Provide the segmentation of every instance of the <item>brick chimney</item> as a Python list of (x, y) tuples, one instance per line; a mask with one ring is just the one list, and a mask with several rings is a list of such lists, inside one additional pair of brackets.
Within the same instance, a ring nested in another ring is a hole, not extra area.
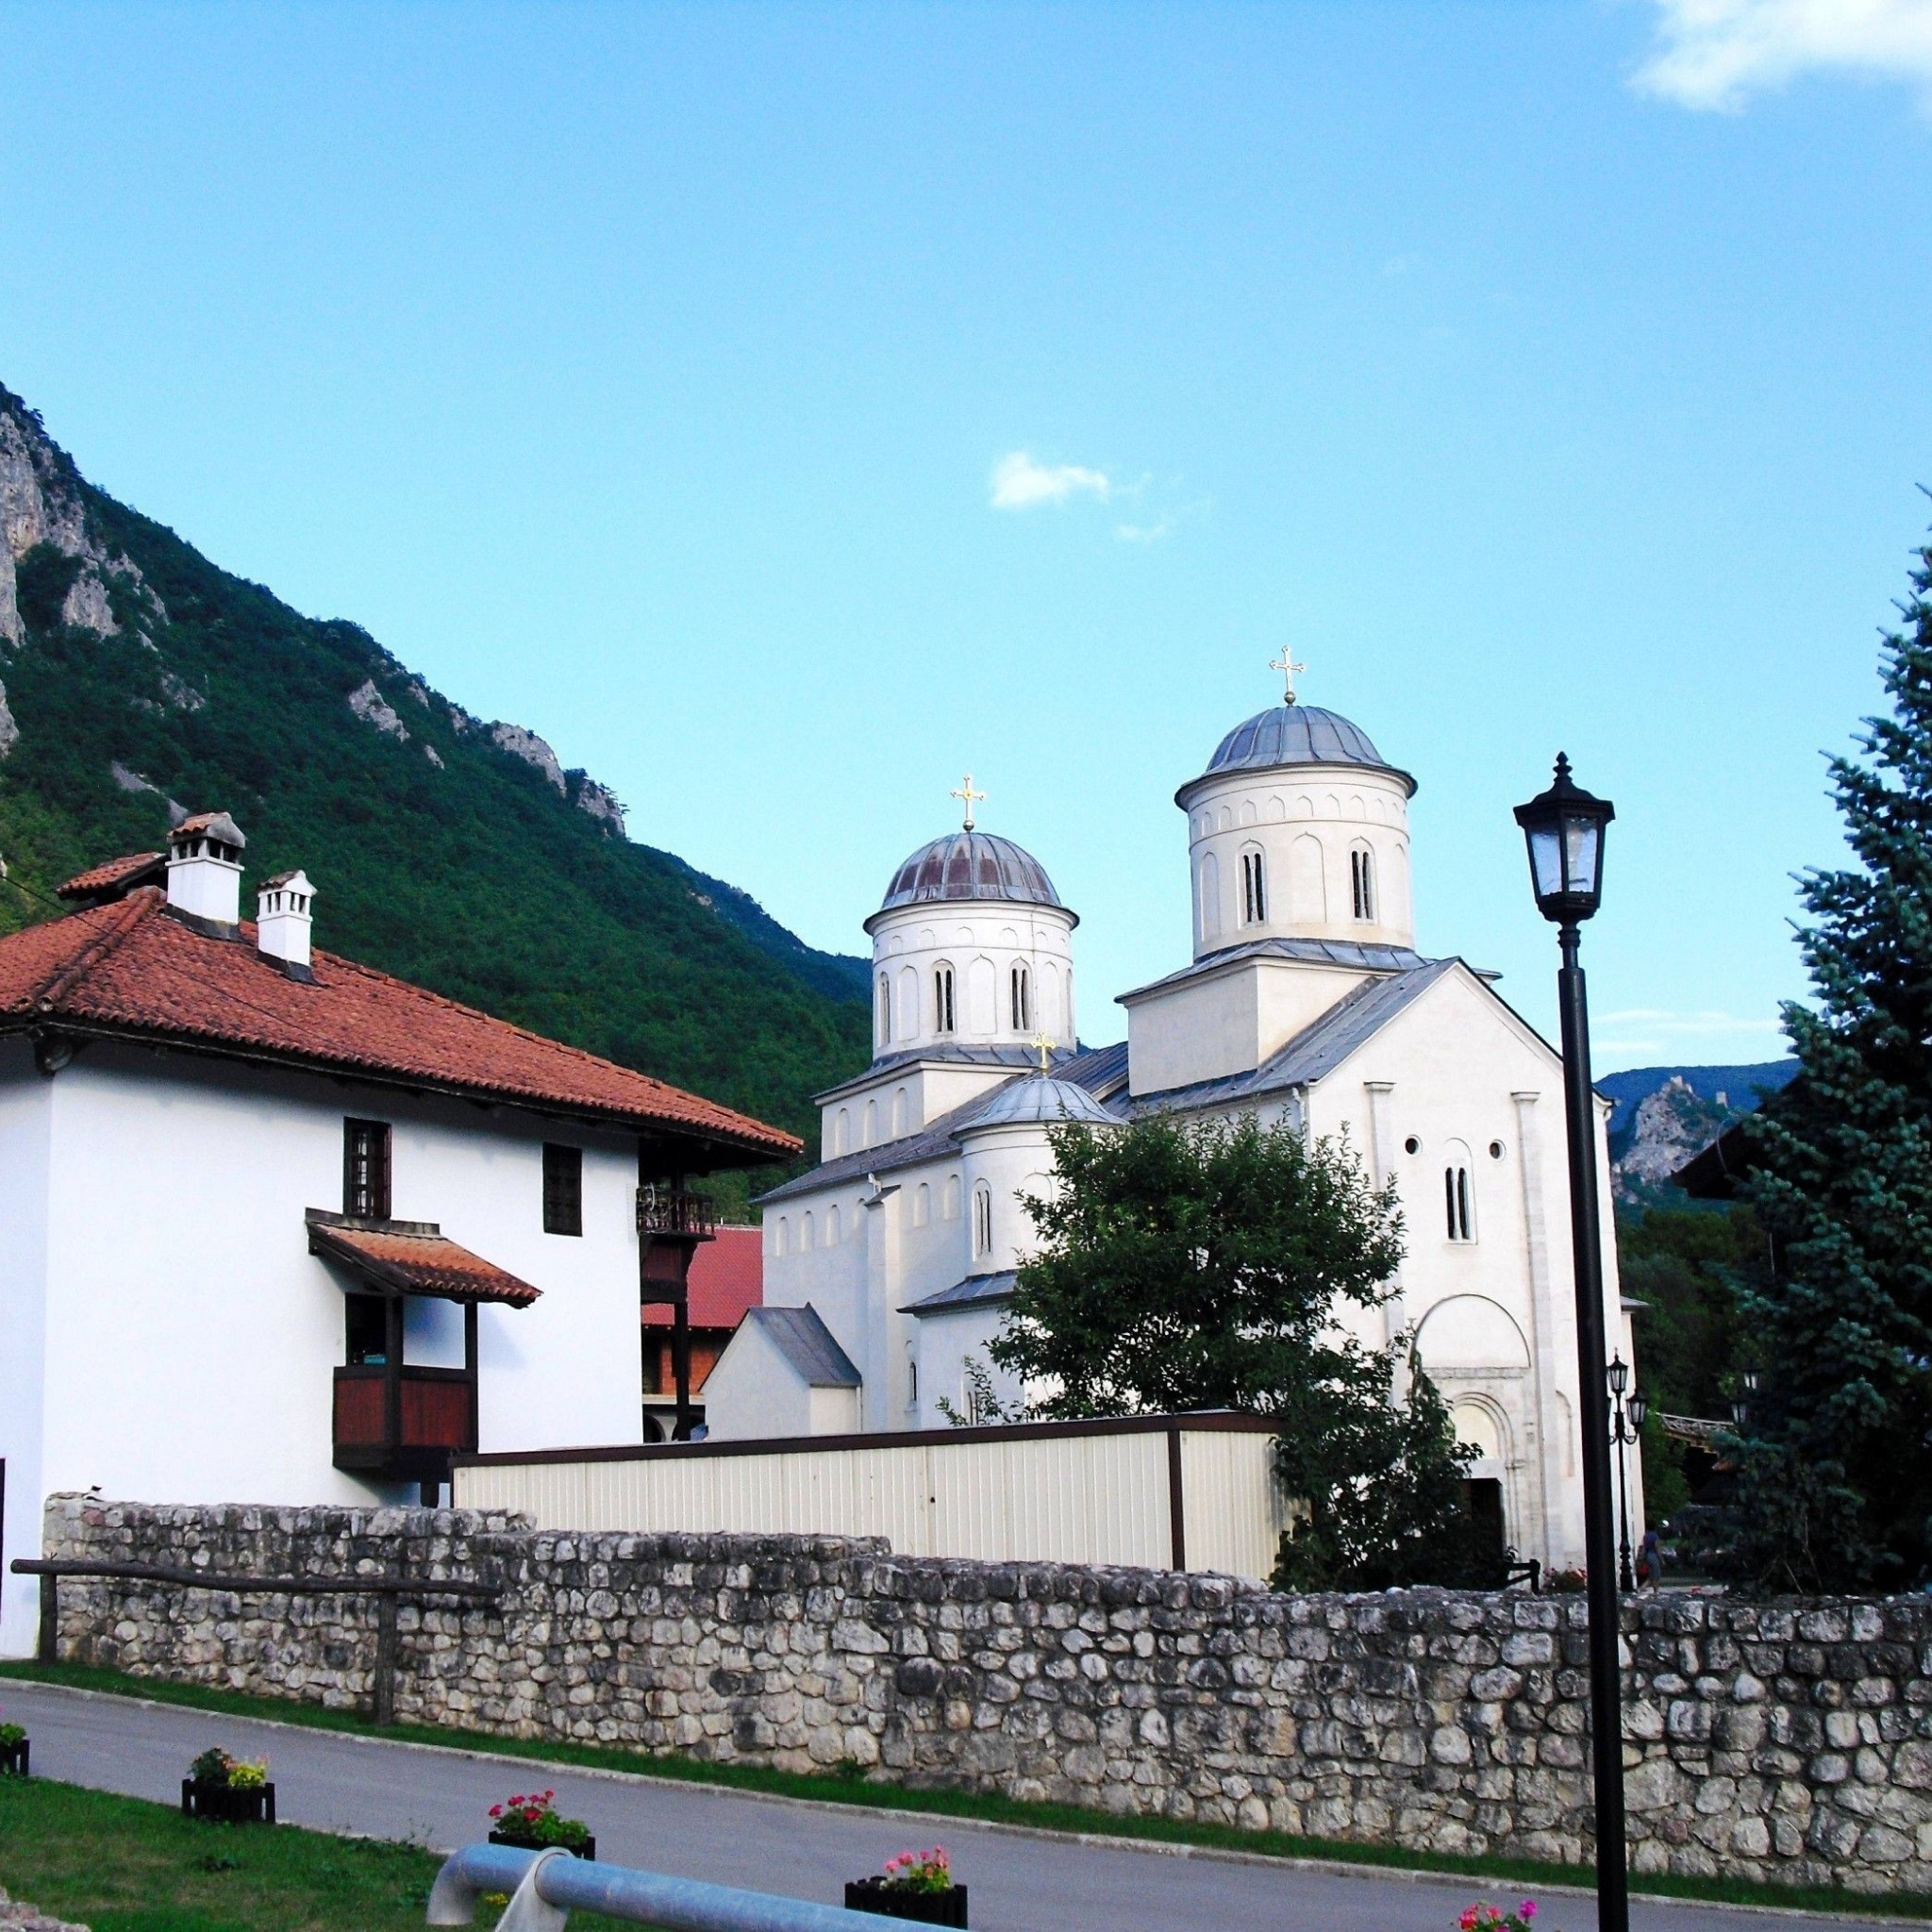
[(313, 885), (300, 869), (276, 874), (258, 889), (258, 950), (263, 958), (278, 963), (291, 977), (308, 978), (310, 962)]
[(223, 811), (190, 815), (169, 834), (167, 871), (168, 904), (177, 911), (215, 925), (234, 928), (239, 924), (242, 858), (246, 839), (231, 818)]

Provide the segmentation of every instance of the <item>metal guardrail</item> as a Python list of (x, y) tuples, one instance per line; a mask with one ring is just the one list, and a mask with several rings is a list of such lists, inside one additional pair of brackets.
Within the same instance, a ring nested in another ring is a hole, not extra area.
[(430, 1894), (426, 1923), (438, 1926), (470, 1924), (482, 1895), (507, 1892), (511, 1898), (495, 1932), (561, 1932), (571, 1909), (595, 1910), (614, 1919), (664, 1928), (664, 1932), (876, 1932), (878, 1918), (841, 1907), (579, 1859), (567, 1853), (475, 1844), (457, 1852), (442, 1865)]
[(399, 1599), (452, 1598), (464, 1602), (495, 1603), (504, 1593), (502, 1586), (408, 1576), (266, 1576), (222, 1574), (156, 1565), (64, 1559), (16, 1558), (9, 1567), (16, 1574), (39, 1575), (41, 1591), (38, 1657), (42, 1663), (58, 1662), (58, 1583), (62, 1577), (140, 1581), (234, 1594), (339, 1595), (374, 1596), (377, 1601), (377, 1641), (373, 1688), (373, 1722), (381, 1727), (394, 1723), (394, 1692), (398, 1648), (396, 1607)]

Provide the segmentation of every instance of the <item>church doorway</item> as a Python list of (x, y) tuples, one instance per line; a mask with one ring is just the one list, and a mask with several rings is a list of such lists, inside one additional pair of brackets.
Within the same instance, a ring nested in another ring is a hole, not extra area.
[(1508, 1563), (1501, 1481), (1494, 1478), (1470, 1478), (1464, 1482), (1465, 1505), (1469, 1521), (1473, 1564), (1481, 1573), (1505, 1573)]

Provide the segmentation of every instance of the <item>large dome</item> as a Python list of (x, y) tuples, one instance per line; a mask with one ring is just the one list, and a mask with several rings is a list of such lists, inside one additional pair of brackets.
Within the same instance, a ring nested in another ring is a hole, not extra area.
[(911, 905), (955, 901), (1002, 901), (1060, 908), (1062, 904), (1041, 865), (1029, 854), (1009, 840), (978, 831), (958, 831), (932, 841), (909, 856), (896, 871), (879, 910), (886, 911)]
[(1233, 772), (1301, 765), (1356, 765), (1397, 775), (1413, 793), (1414, 779), (1388, 763), (1362, 729), (1337, 712), (1297, 703), (1278, 706), (1249, 718), (1224, 736), (1200, 778), (1190, 782), (1177, 796), (1183, 798), (1204, 779)]

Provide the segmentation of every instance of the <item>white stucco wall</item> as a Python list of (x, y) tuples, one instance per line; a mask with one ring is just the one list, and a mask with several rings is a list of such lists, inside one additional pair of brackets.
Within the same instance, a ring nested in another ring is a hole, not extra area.
[(0, 1524), (0, 1656), (30, 1652), (38, 1616), (38, 1583), (32, 1577), (16, 1577), (4, 1568), (14, 1557), (38, 1555), (41, 1542), (41, 1499), (52, 1486), (42, 1479), (44, 1404), (43, 1376), (46, 1305), (46, 1202), (53, 1084), (35, 1074), (26, 1040), (0, 1039), (0, 1457), (6, 1463), (5, 1515)]
[[(392, 1124), (392, 1213), (440, 1224), (444, 1234), (545, 1291), (529, 1309), (486, 1307), (479, 1312), (480, 1446), (488, 1450), (641, 1440), (635, 1141), (497, 1109), (176, 1055), (96, 1043), (49, 1081), (11, 1055), (0, 1064), (0, 1294), (20, 1296), (34, 1241), (45, 1240), (46, 1319), (39, 1471), (17, 1483), (9, 1448), (9, 1548), (36, 1543), (40, 1497), (51, 1490), (87, 1490), (152, 1502), (360, 1502), (413, 1494), (413, 1486), (375, 1486), (331, 1465), (331, 1369), (344, 1359), (343, 1294), (336, 1270), (308, 1254), (305, 1208), (341, 1208), (343, 1117), (383, 1118)], [(541, 1229), (541, 1147), (545, 1139), (584, 1148), (584, 1236), (547, 1236)], [(406, 1358), (452, 1365), (461, 1362), (461, 1311), (447, 1303), (411, 1305)], [(28, 1326), (7, 1323), (0, 1374), (33, 1382)], [(36, 1115), (45, 1121), (44, 1182), (25, 1187)], [(10, 1593), (1, 1645), (17, 1652), (32, 1641)]]
[[(1042, 1030), (1057, 1042), (1072, 1042), (1077, 1019), (1071, 944), (1074, 915), (1064, 909), (1001, 902), (959, 901), (910, 906), (874, 914), (867, 923), (874, 947), (874, 1041), (875, 1053), (899, 1052), (938, 1044), (1023, 1044)], [(942, 963), (953, 968), (955, 990), (954, 1026), (942, 1030), (935, 998), (934, 974)], [(1022, 965), (1030, 976), (1027, 1024), (1015, 1025), (1010, 998), (1012, 969)]]

